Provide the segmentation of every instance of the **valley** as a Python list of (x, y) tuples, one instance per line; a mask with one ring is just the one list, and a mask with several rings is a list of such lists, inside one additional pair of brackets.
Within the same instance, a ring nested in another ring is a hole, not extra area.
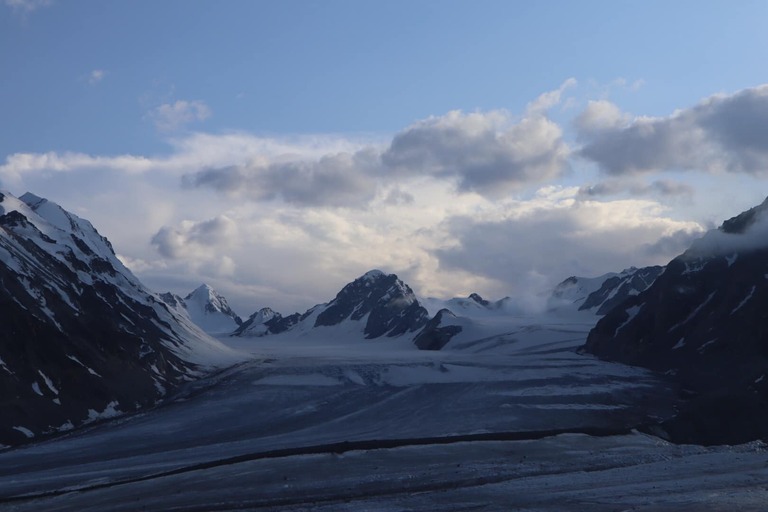
[(531, 510), (554, 510), (573, 499), (600, 511), (639, 499), (655, 508), (682, 500), (701, 505), (707, 494), (673, 478), (682, 471), (707, 476), (715, 465), (724, 473), (710, 476), (726, 495), (745, 504), (768, 491), (742, 487), (766, 472), (764, 447), (760, 443), (732, 448), (679, 447), (632, 430), (635, 426), (671, 415), (677, 401), (677, 389), (647, 371), (576, 354), (589, 328), (590, 316), (576, 315), (572, 320), (532, 324), (525, 318), (508, 318), (505, 334), (438, 352), (419, 351), (400, 340), (375, 341), (318, 339), (319, 334), (254, 339), (220, 338), (244, 356), (239, 364), (187, 385), (155, 409), (109, 420), (54, 439), (0, 452), (0, 508), (12, 510), (258, 510), (401, 510), (405, 509), (500, 510), (513, 503)]

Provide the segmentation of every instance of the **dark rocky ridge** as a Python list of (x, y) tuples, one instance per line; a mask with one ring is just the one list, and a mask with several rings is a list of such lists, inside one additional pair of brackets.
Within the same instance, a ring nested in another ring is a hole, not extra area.
[(722, 226), (693, 244), (689, 250), (669, 263), (664, 273), (644, 293), (630, 297), (600, 320), (589, 335), (585, 350), (602, 358), (645, 367), (671, 375), (696, 395), (677, 416), (659, 426), (674, 441), (704, 443), (739, 443), (758, 438), (768, 439), (768, 308), (768, 240), (765, 236), (767, 202), (725, 222)]
[(597, 315), (604, 315), (629, 297), (637, 294), (647, 289), (658, 277), (664, 271), (664, 267), (658, 266), (652, 266), (639, 269), (632, 268), (624, 275), (615, 276), (605, 280), (599, 289), (589, 295), (579, 308), (580, 311), (594, 309)]
[[(65, 430), (94, 419), (103, 411), (132, 411), (155, 403), (169, 389), (196, 374), (196, 366), (181, 357), (175, 349), (182, 349), (188, 336), (201, 336), (193, 327), (179, 323), (163, 304), (144, 289), (116, 258), (110, 244), (87, 222), (40, 198), (30, 195), (22, 196), (23, 202), (5, 193), (0, 198), (0, 299), (0, 443), (14, 445), (31, 437)], [(39, 207), (47, 212), (50, 222), (36, 214)]]
[(344, 287), (316, 318), (315, 327), (336, 325), (347, 319), (360, 320), (368, 316), (364, 330), (365, 338), (369, 339), (384, 336), (392, 337), (415, 331), (424, 326), (428, 319), (428, 311), (419, 304), (409, 286), (405, 284), (394, 274), (385, 274), (379, 271), (371, 271)]
[(421, 350), (441, 350), (451, 339), (462, 331), (462, 327), (458, 325), (452, 325), (448, 323), (456, 317), (449, 309), (441, 309), (433, 318), (428, 321), (424, 328), (414, 339), (414, 344)]
[(429, 313), (418, 301), (409, 286), (404, 283), (394, 274), (387, 274), (374, 269), (343, 287), (333, 300), (326, 304), (320, 304), (301, 314), (295, 313), (286, 317), (270, 310), (268, 317), (264, 315), (265, 308), (255, 313), (234, 332), (234, 336), (262, 336), (286, 332), (303, 322), (313, 322), (306, 328), (332, 327), (348, 321), (364, 322), (363, 336), (367, 339), (399, 336), (417, 331), (427, 323)]

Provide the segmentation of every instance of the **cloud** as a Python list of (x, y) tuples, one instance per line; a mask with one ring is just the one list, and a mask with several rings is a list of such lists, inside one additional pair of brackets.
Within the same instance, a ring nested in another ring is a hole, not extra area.
[(574, 123), (578, 133), (583, 138), (593, 137), (612, 130), (621, 130), (629, 124), (631, 117), (627, 114), (621, 111), (618, 106), (606, 100), (600, 100), (596, 101), (589, 101), (586, 108), (575, 118)]
[(670, 255), (677, 255), (682, 253), (690, 247), (695, 241), (701, 237), (703, 232), (701, 230), (681, 229), (670, 234), (663, 236), (653, 243), (649, 243), (642, 246), (643, 253), (652, 257), (670, 257)]
[[(569, 149), (557, 124), (546, 117), (545, 111), (560, 101), (564, 90), (576, 83), (569, 79), (558, 90), (546, 93), (533, 102), (521, 118), (515, 118), (505, 111), (464, 113), (457, 111), (419, 121), (401, 131), (388, 140), (370, 140), (333, 136), (271, 138), (239, 133), (217, 135), (193, 133), (169, 139), (171, 154), (154, 156), (132, 155), (104, 156), (70, 152), (20, 153), (9, 155), (0, 167), (0, 177), (5, 183), (20, 184), (22, 177), (36, 173), (70, 172), (96, 169), (129, 173), (160, 172), (179, 175), (188, 190), (209, 188), (226, 195), (258, 202), (280, 202), (305, 207), (325, 206), (362, 208), (394, 185), (409, 186), (416, 181), (427, 179), (451, 183), (458, 193), (476, 193), (489, 198), (497, 199), (535, 184), (558, 178), (568, 167)], [(211, 114), (204, 102), (179, 100), (156, 107), (150, 115), (161, 131), (173, 132), (192, 122), (203, 120)]]
[(434, 177), (456, 179), (459, 192), (476, 192), (489, 197), (499, 198), (532, 183), (539, 183), (559, 177), (567, 167), (568, 148), (562, 138), (562, 132), (559, 126), (542, 115), (534, 114), (513, 123), (508, 113), (501, 111), (465, 114), (455, 110), (443, 116), (430, 118), (416, 123), (396, 135), (381, 158), (388, 171), (403, 175), (429, 175)]
[(647, 196), (659, 196), (663, 197), (686, 196), (692, 196), (694, 192), (694, 188), (685, 183), (661, 179), (652, 181), (651, 183), (644, 183), (631, 180), (616, 179), (612, 180), (608, 180), (592, 185), (584, 185), (579, 188), (578, 197), (583, 198), (594, 198), (598, 197), (625, 194), (636, 197)]
[(371, 143), (332, 136), (310, 136), (279, 139), (240, 133), (219, 134), (193, 133), (180, 138), (169, 139), (172, 152), (168, 155), (147, 156), (126, 154), (112, 156), (96, 155), (74, 152), (20, 153), (10, 154), (0, 168), (0, 180), (14, 184), (20, 183), (23, 177), (54, 172), (79, 172), (95, 170), (111, 171), (129, 174), (141, 174), (151, 172), (160, 172), (179, 176), (197, 170), (237, 165), (243, 162), (309, 160), (321, 158), (325, 155), (343, 152), (353, 152)]
[(106, 71), (100, 69), (96, 69), (91, 71), (88, 75), (88, 83), (91, 85), (95, 85), (102, 81), (106, 75)]
[(528, 114), (537, 113), (541, 113), (561, 103), (563, 94), (566, 90), (576, 86), (577, 82), (575, 78), (567, 78), (558, 89), (541, 94), (537, 99), (528, 104), (527, 108)]
[(158, 130), (165, 132), (170, 132), (178, 130), (193, 122), (206, 120), (211, 114), (211, 109), (202, 101), (196, 100), (192, 101), (178, 100), (176, 102), (163, 104), (152, 110), (149, 115)]
[(15, 11), (27, 14), (38, 9), (49, 6), (53, 3), (53, 0), (4, 0), (4, 3), (9, 7)]
[(598, 164), (604, 172), (614, 175), (622, 175), (669, 170), (697, 170), (711, 172), (749, 173), (764, 175), (768, 166), (768, 85), (763, 85), (728, 95), (719, 95), (708, 98), (691, 108), (680, 110), (670, 116), (661, 118), (637, 118), (625, 124), (623, 115), (606, 105), (588, 107), (577, 123), (581, 139), (587, 141), (579, 152), (581, 156)]
[(376, 182), (370, 170), (376, 166), (377, 156), (369, 151), (361, 151), (355, 154), (343, 153), (324, 156), (316, 161), (291, 161), (283, 163), (263, 163), (204, 170), (184, 177), (184, 183), (189, 186), (199, 187), (206, 186), (231, 195), (240, 195), (256, 201), (267, 201), (279, 198), (289, 204), (305, 206), (364, 207), (372, 200), (376, 192)]
[(578, 188), (564, 188), (542, 188), (534, 199), (509, 204), (507, 208), (485, 217), (465, 215), (446, 218), (444, 227), (455, 242), (452, 246), (435, 250), (441, 267), (461, 270), (502, 283), (514, 295), (534, 295), (540, 291), (541, 281), (531, 276), (546, 276), (550, 287), (570, 275), (594, 276), (628, 267), (664, 263), (679, 253), (680, 245), (658, 243), (660, 239), (675, 239), (682, 243), (682, 233), (693, 236), (704, 230), (698, 223), (676, 220), (664, 215), (664, 208), (654, 201), (633, 199), (609, 201), (576, 201)]
[(196, 257), (201, 254), (206, 255), (213, 249), (218, 252), (224, 250), (236, 240), (238, 233), (238, 226), (233, 220), (224, 215), (200, 222), (184, 221), (176, 228), (165, 226), (158, 231), (152, 238), (151, 242), (162, 256), (172, 259)]

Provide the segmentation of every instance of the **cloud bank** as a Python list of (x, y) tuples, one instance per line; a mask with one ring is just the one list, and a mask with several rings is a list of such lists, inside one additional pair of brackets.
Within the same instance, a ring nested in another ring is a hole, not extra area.
[(709, 219), (690, 214), (686, 207), (707, 201), (697, 176), (715, 177), (736, 174), (759, 180), (768, 160), (768, 85), (706, 99), (694, 106), (660, 118), (633, 117), (605, 99), (583, 103), (581, 110), (571, 110), (570, 123), (555, 122), (555, 108), (570, 101), (575, 82), (569, 81), (535, 99), (518, 116), (505, 110), (445, 113), (418, 120), (389, 136), (355, 137), (341, 135), (267, 136), (240, 132), (224, 133), (184, 132), (182, 128), (207, 117), (203, 102), (168, 103), (157, 118), (179, 133), (167, 132), (168, 152), (157, 155), (93, 155), (75, 152), (19, 153), (8, 156), (0, 167), (0, 187), (35, 191), (92, 220), (150, 287), (185, 293), (205, 281), (222, 290), (245, 316), (263, 305), (287, 311), (301, 310), (333, 296), (349, 279), (374, 267), (398, 273), (423, 295), (443, 296), (466, 295), (475, 291), (491, 297), (532, 293), (534, 288), (552, 285), (570, 275), (596, 275), (634, 265), (662, 264), (683, 251), (703, 231)]
[(591, 103), (576, 121), (576, 127), (582, 140), (587, 141), (579, 152), (581, 156), (596, 163), (607, 174), (617, 176), (668, 170), (694, 170), (710, 172), (765, 174), (768, 167), (768, 85), (762, 85), (730, 95), (717, 95), (706, 99), (694, 107), (680, 110), (667, 117), (659, 118), (636, 118), (631, 120), (614, 105), (606, 102)]

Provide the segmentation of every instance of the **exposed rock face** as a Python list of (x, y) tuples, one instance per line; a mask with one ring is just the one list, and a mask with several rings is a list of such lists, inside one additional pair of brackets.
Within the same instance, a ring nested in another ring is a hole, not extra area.
[(315, 327), (336, 325), (348, 319), (358, 321), (367, 316), (364, 332), (365, 338), (392, 337), (415, 331), (424, 326), (428, 319), (428, 313), (419, 303), (411, 289), (393, 274), (387, 275), (380, 271), (373, 270), (344, 287), (337, 295), (316, 317)]
[(670, 374), (699, 395), (679, 415), (661, 426), (673, 439), (686, 442), (719, 443), (735, 443), (768, 436), (768, 308), (768, 251), (767, 202), (728, 221), (693, 244), (691, 248), (668, 264), (666, 270), (645, 292), (627, 299), (599, 321), (588, 337), (585, 350), (603, 358), (646, 367)]
[(627, 298), (635, 295), (647, 289), (664, 271), (664, 267), (658, 266), (652, 266), (639, 269), (633, 267), (605, 280), (599, 289), (589, 294), (578, 310), (594, 310), (597, 315), (604, 315)]
[(462, 326), (451, 324), (457, 318), (449, 309), (442, 309), (429, 321), (421, 332), (415, 337), (414, 342), (420, 350), (441, 350), (451, 339), (462, 331)]
[(67, 430), (86, 422), (153, 404), (170, 388), (199, 374), (195, 353), (200, 347), (224, 354), (227, 350), (170, 309), (146, 289), (116, 257), (109, 242), (99, 234), (90, 223), (41, 198), (28, 193), (18, 199), (4, 192), (0, 197), (0, 366), (0, 444), (15, 444), (43, 434)]

